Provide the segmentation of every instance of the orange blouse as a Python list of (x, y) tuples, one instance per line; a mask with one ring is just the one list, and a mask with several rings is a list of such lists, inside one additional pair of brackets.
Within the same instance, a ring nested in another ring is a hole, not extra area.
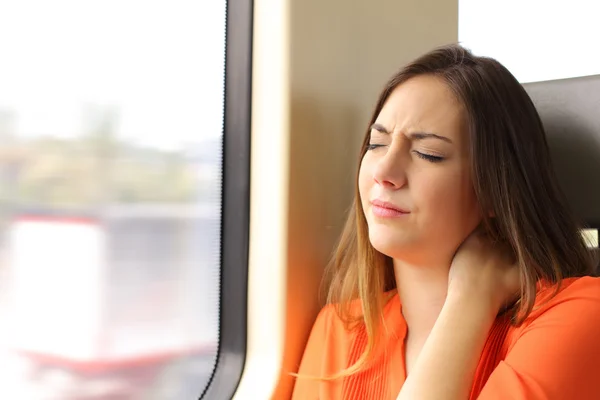
[[(572, 400), (600, 399), (600, 278), (585, 277), (565, 279), (558, 294), (548, 302), (550, 288), (539, 289), (534, 311), (520, 327), (513, 327), (506, 318), (498, 318), (490, 330), (474, 379), (470, 399), (491, 400), (559, 399)], [(402, 316), (399, 297), (397, 293), (384, 307), (385, 329), (382, 329), (382, 340), (369, 369), (346, 378), (333, 381), (324, 381), (298, 377), (291, 400), (380, 400), (395, 400), (406, 378), (404, 362), (404, 339), (408, 328)], [(314, 376), (327, 376), (339, 371), (354, 363), (365, 348), (367, 337), (364, 328), (348, 332), (330, 304), (322, 309), (312, 329), (299, 370), (299, 375)]]

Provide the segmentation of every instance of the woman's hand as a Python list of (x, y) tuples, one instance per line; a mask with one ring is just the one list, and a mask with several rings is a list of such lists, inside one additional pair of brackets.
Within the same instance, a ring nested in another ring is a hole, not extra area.
[(466, 298), (472, 301), (484, 302), (491, 307), (490, 312), (497, 313), (518, 298), (521, 286), (518, 268), (512, 253), (506, 244), (494, 242), (484, 233), (477, 228), (461, 245), (454, 256), (449, 273), (449, 284), (447, 301), (457, 297)]

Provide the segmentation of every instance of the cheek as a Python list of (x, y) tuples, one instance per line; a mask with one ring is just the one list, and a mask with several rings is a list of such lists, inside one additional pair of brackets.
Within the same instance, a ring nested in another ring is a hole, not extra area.
[(425, 218), (422, 222), (432, 227), (435, 226), (446, 232), (455, 231), (459, 234), (472, 230), (480, 220), (477, 204), (470, 179), (459, 171), (452, 173), (441, 174), (417, 181), (413, 189), (414, 199), (423, 213)]
[(371, 188), (373, 183), (372, 174), (370, 173), (368, 163), (362, 162), (360, 166), (358, 178), (358, 185), (360, 197), (364, 207), (366, 201), (368, 201), (369, 191)]

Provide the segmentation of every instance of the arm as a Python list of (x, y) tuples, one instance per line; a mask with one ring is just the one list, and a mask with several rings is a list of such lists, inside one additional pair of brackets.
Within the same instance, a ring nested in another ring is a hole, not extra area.
[(448, 291), (445, 302), (432, 330), (423, 347), (414, 368), (401, 389), (398, 400), (468, 400), (477, 366), (490, 329), (500, 308), (514, 297), (520, 285), (518, 270), (506, 249), (502, 244), (490, 241), (485, 235), (476, 230), (468, 237), (455, 254), (450, 269)]
[(497, 311), (485, 303), (466, 295), (449, 295), (415, 365), (414, 370), (408, 377), (399, 395), (398, 400), (410, 400), (417, 399), (421, 400), (468, 399), (475, 371), (489, 331), (493, 323)]
[[(597, 399), (600, 392), (600, 279), (586, 277), (574, 283), (562, 292), (548, 305), (531, 316), (528, 324), (523, 326), (508, 352), (506, 359), (496, 367), (477, 398), (479, 400), (500, 400), (567, 399), (590, 400)], [(477, 322), (477, 313), (483, 320), (485, 313), (478, 306), (457, 300), (444, 306), (439, 319), (426, 343), (411, 375), (407, 380), (398, 399), (468, 399), (477, 362), (489, 327), (482, 321)], [(467, 313), (474, 313), (469, 317)]]

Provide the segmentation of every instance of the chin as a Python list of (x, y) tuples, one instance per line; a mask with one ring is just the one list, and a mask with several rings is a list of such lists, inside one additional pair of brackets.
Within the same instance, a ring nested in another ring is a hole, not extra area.
[(387, 256), (393, 258), (400, 258), (401, 253), (405, 253), (412, 247), (411, 244), (413, 241), (408, 238), (403, 238), (396, 235), (385, 234), (382, 232), (370, 232), (369, 237), (370, 242), (374, 249)]

